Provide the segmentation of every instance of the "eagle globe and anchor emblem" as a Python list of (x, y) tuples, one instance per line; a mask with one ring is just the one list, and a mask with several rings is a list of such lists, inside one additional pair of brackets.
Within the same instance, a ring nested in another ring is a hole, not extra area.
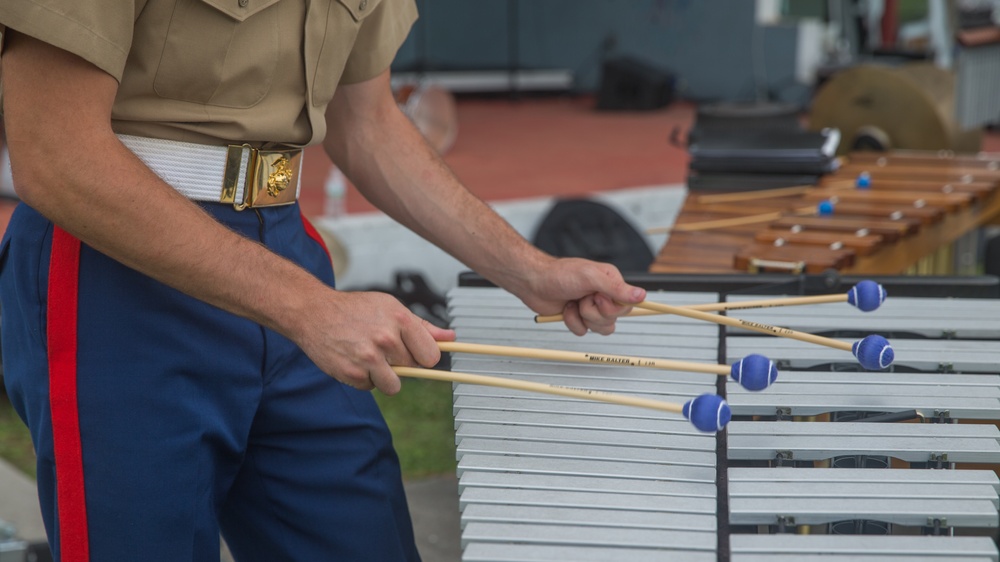
[(272, 164), (274, 171), (269, 174), (267, 181), (267, 193), (272, 197), (276, 197), (291, 184), (293, 176), (293, 171), (287, 158), (282, 156)]

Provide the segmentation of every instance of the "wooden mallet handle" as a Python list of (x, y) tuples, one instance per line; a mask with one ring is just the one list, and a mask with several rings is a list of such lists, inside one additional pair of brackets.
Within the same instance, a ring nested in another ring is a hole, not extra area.
[[(712, 303), (682, 306), (678, 308), (706, 312), (774, 307), (846, 302), (848, 298), (847, 293), (837, 294), (812, 296), (804, 297), (793, 297), (755, 300), (751, 301)], [(627, 317), (658, 315), (666, 314), (664, 312), (647, 308), (643, 308), (634, 305), (633, 310), (626, 314)], [(565, 317), (561, 314), (553, 315), (538, 315), (534, 318), (536, 323), (545, 323), (560, 322)]]
[[(685, 309), (706, 312), (788, 306), (843, 302), (847, 302), (865, 312), (876, 310), (885, 301), (887, 294), (883, 286), (871, 280), (862, 280), (848, 291), (844, 293), (813, 296), (776, 298), (737, 302), (712, 303), (686, 306), (679, 307)], [(662, 312), (645, 308), (634, 308), (627, 316), (636, 316), (656, 314), (662, 314)], [(562, 321), (563, 315), (549, 315), (545, 316), (536, 316), (535, 321), (539, 323)]]
[(600, 401), (608, 403), (631, 406), (676, 413), (683, 413), (683, 405), (655, 400), (585, 389), (558, 386), (515, 379), (448, 371), (398, 366), (392, 366), (393, 370), (400, 376), (488, 386), (555, 395), (580, 399)]
[(727, 376), (731, 374), (731, 367), (723, 365), (650, 358), (633, 357), (607, 354), (601, 354), (533, 348), (452, 342), (437, 342), (441, 351), (502, 356), (581, 363), (648, 368), (679, 371), (689, 371)]
[(683, 404), (679, 404), (594, 390), (567, 387), (507, 378), (448, 371), (398, 366), (392, 366), (393, 370), (400, 376), (419, 378), (457, 383), (481, 385), (562, 396), (571, 398), (598, 401), (614, 404), (637, 407), (680, 414), (690, 421), (698, 430), (705, 432), (718, 432), (731, 420), (731, 409), (722, 397), (713, 393), (702, 394)]
[(852, 351), (852, 344), (825, 337), (761, 323), (724, 316), (658, 303), (645, 301), (634, 306), (664, 313), (677, 315), (699, 320), (740, 328), (761, 333), (803, 341), (845, 351)]

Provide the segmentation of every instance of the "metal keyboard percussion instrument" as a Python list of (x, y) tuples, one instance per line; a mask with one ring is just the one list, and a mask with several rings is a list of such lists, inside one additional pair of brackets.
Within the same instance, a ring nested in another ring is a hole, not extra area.
[[(852, 341), (873, 332), (886, 336), (897, 353), (894, 365), (882, 372), (864, 372), (850, 353), (666, 314), (620, 319), (614, 335), (574, 337), (561, 323), (535, 324), (532, 312), (510, 294), (492, 287), (460, 286), (449, 292), (449, 310), (459, 341), (730, 364), (751, 353), (762, 353), (780, 364), (777, 383), (756, 393), (716, 375), (454, 353), (453, 370), (611, 392), (682, 403), (705, 392), (725, 392), (734, 420), (718, 435), (702, 433), (677, 414), (465, 384), (453, 385), (464, 562), (615, 561), (932, 561), (1000, 561), (996, 544), (1000, 482), (994, 470), (1000, 458), (1000, 299), (890, 297), (878, 310), (866, 314), (844, 303), (731, 311), (731, 316)], [(718, 292), (656, 291), (648, 287), (650, 301), (686, 305), (719, 301)], [(752, 298), (728, 294), (726, 300)]]

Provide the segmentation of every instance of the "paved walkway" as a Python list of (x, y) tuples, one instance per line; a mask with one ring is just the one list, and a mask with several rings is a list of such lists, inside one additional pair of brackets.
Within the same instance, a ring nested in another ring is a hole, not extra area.
[(414, 524), (417, 546), (425, 562), (458, 562), (461, 558), (459, 504), (457, 480), (453, 475), (410, 482), (406, 483), (406, 491)]
[(39, 508), (34, 481), (5, 461), (0, 458), (0, 519), (14, 526), (16, 530), (18, 538), (29, 541), (45, 540), (45, 531)]

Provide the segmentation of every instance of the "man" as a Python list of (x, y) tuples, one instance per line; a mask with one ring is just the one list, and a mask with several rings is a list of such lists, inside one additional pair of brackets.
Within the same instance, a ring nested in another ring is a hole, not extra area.
[(3, 354), (8, 393), (31, 430), (38, 456), (39, 493), (50, 542), (60, 560), (137, 561), (217, 560), (220, 528), (238, 560), (417, 560), (395, 453), (369, 390), (395, 394), (401, 387), (391, 365), (433, 366), (441, 357), (436, 342), (456, 335), (422, 321), (387, 294), (336, 292), (329, 260), (294, 203), (297, 181), (297, 148), (321, 142), (332, 159), (376, 206), (519, 297), (537, 314), (563, 313), (573, 333), (611, 333), (615, 319), (645, 295), (624, 282), (616, 268), (579, 259), (555, 259), (536, 250), (461, 186), (393, 102), (388, 67), (416, 16), (412, 0), (137, 0), (132, 4), (107, 0), (6, 0), (1, 4), (3, 104), (15, 186), (22, 201), (0, 247)]

